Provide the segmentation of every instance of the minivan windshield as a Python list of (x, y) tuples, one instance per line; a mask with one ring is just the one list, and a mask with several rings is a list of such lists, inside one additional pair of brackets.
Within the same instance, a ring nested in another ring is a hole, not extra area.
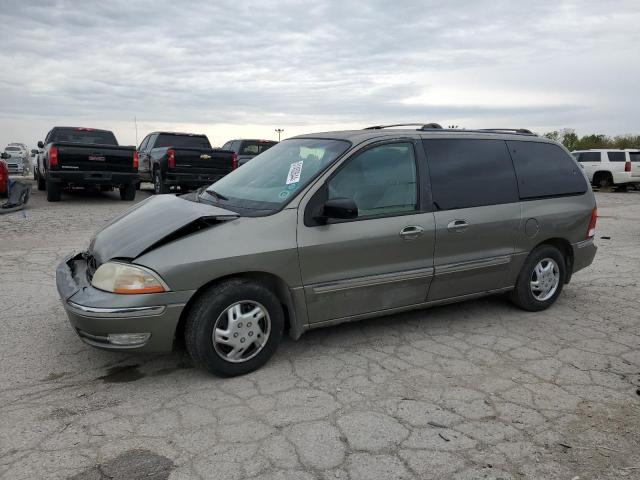
[(350, 147), (350, 143), (343, 140), (317, 139), (306, 138), (302, 139), (290, 139), (281, 142), (257, 156), (252, 160), (232, 172), (203, 191), (201, 199), (218, 202), (224, 207), (252, 210), (277, 210), (318, 174), (332, 163)]

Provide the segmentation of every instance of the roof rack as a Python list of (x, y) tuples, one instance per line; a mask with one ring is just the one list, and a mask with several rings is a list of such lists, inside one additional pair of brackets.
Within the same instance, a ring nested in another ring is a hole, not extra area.
[(475, 131), (497, 132), (511, 132), (519, 134), (537, 135), (531, 131), (532, 130), (521, 128), (487, 128), (485, 129), (478, 129)]
[(406, 123), (404, 124), (398, 124), (378, 125), (364, 128), (364, 130), (372, 130), (388, 128), (392, 127), (413, 126), (419, 126), (418, 130), (441, 129), (444, 127), (436, 123), (426, 123), (428, 124), (420, 123)]

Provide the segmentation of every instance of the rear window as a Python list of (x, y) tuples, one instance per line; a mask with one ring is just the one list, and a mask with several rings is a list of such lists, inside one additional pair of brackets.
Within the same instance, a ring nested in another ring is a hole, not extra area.
[(607, 152), (608, 158), (610, 162), (624, 162), (626, 161), (626, 157), (625, 152)]
[(184, 135), (160, 134), (156, 140), (153, 148), (165, 147), (186, 148), (207, 149), (212, 148), (207, 137), (203, 135)]
[(585, 163), (601, 162), (601, 156), (600, 152), (581, 152), (579, 153), (573, 154), (577, 161)]
[(517, 176), (520, 195), (521, 199), (541, 198), (551, 196), (578, 194), (586, 192), (587, 185), (580, 168), (575, 162), (573, 158), (557, 145), (546, 143), (519, 141), (507, 141)]
[(430, 139), (423, 141), (429, 166), (434, 204), (438, 210), (445, 210), (519, 202), (516, 178), (507, 147), (503, 140), (445, 139)]
[(278, 142), (260, 141), (243, 141), (241, 144), (239, 155), (257, 155), (268, 149)]
[(62, 129), (56, 129), (53, 133), (52, 138), (48, 141), (55, 142), (67, 142), (85, 144), (100, 144), (117, 146), (118, 144), (116, 139), (113, 133), (109, 131), (100, 131), (88, 129), (76, 128), (64, 128)]
[(640, 152), (629, 152), (631, 162), (640, 162)]

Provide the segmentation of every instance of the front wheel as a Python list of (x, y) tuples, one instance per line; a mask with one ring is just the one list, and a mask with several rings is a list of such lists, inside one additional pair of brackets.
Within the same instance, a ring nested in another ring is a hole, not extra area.
[(268, 289), (257, 283), (240, 279), (234, 279), (215, 285), (206, 290), (194, 303), (187, 316), (185, 328), (185, 341), (187, 349), (194, 362), (214, 374), (229, 377), (248, 373), (262, 366), (275, 352), (282, 338), (284, 326), (284, 315), (282, 307), (276, 296)]
[(562, 290), (566, 277), (566, 262), (564, 257), (558, 249), (551, 245), (542, 245), (533, 250), (525, 262), (519, 275), (515, 288), (510, 295), (510, 299), (514, 304), (527, 311), (539, 311), (548, 308), (556, 301)]

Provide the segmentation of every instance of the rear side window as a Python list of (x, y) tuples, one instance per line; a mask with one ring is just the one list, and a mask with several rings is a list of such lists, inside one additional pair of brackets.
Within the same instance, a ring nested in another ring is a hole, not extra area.
[(277, 142), (259, 141), (242, 141), (239, 155), (257, 155), (268, 149), (273, 146)]
[(503, 140), (447, 139), (429, 139), (423, 141), (429, 166), (434, 206), (439, 210), (445, 210), (519, 202), (516, 178), (507, 147)]
[(184, 135), (164, 134), (160, 134), (155, 142), (154, 147), (157, 148), (165, 147), (186, 148), (207, 149), (211, 148), (208, 138), (206, 136), (198, 135)]
[(640, 162), (640, 152), (629, 152), (631, 162)]
[(538, 198), (552, 196), (578, 194), (586, 192), (587, 185), (579, 166), (575, 162), (563, 149), (556, 145), (548, 143), (517, 141), (507, 141), (517, 176), (520, 195), (522, 199)]
[(586, 163), (601, 162), (601, 156), (600, 152), (583, 152), (575, 154), (574, 153), (574, 157), (580, 162)]
[(608, 158), (610, 162), (624, 162), (626, 161), (626, 157), (625, 152), (607, 152)]

